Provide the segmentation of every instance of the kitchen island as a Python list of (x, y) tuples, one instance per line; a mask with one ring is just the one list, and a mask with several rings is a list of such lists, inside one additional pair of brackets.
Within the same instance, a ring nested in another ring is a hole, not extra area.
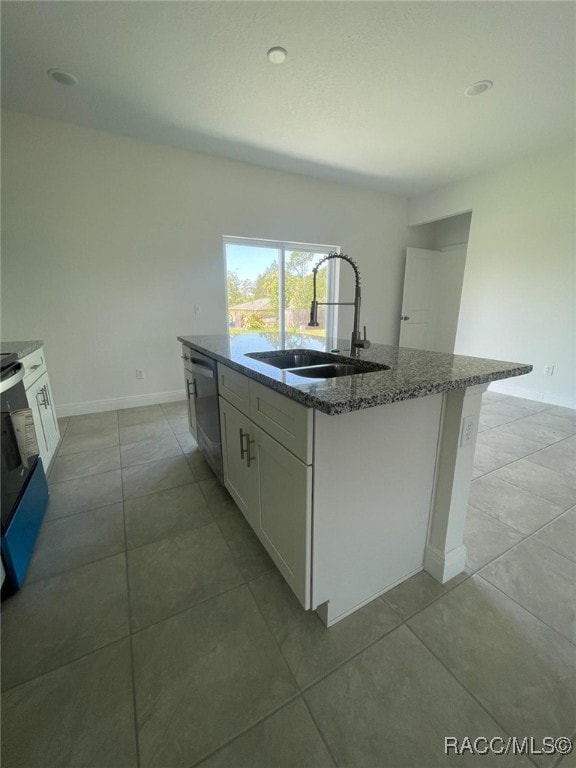
[[(350, 363), (345, 341), (298, 333), (282, 345), (274, 334), (259, 332), (239, 335), (182, 336), (183, 354), (199, 352), (217, 362), (224, 484), (305, 609), (316, 609), (328, 627), (424, 568), (442, 584), (464, 570), (466, 554), (463, 538), (482, 394), (491, 381), (530, 373), (530, 365), (376, 345), (360, 352), (353, 360), (357, 373), (325, 379), (299, 375), (295, 368), (278, 367), (289, 349), (318, 353), (334, 363)], [(195, 386), (189, 396), (193, 405)]]

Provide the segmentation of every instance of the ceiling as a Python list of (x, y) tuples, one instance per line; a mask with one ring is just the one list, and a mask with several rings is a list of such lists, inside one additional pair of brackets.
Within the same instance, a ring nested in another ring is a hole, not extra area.
[[(137, 0), (84, 2), (75, 0), (30, 2), (2, 1), (2, 104), (5, 108), (216, 155), (413, 196), (573, 137), (576, 120), (576, 3), (527, 1), (377, 2), (348, 1), (182, 2)], [(76, 87), (61, 86), (48, 77), (47, 69), (57, 67), (73, 73), (80, 81)], [(493, 89), (473, 98), (464, 95), (465, 88), (482, 78), (494, 81)], [(274, 45), (288, 49), (288, 61), (280, 65), (269, 63), (265, 52)]]

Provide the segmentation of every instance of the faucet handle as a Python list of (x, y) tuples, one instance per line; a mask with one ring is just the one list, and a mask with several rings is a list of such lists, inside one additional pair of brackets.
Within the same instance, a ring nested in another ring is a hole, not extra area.
[(362, 342), (362, 347), (366, 349), (370, 347), (370, 342), (367, 338), (366, 330), (366, 326), (364, 324), (363, 329), (364, 334)]

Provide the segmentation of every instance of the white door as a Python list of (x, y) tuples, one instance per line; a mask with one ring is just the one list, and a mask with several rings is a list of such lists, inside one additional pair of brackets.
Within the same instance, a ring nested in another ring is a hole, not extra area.
[(430, 350), (434, 350), (438, 309), (437, 302), (436, 277), (441, 261), (442, 255), (441, 251), (407, 248), (406, 262), (399, 342), (400, 346)]

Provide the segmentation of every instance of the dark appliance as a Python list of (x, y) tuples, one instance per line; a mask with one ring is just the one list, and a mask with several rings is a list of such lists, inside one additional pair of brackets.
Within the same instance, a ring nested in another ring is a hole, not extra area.
[(1, 457), (0, 496), (1, 535), (0, 547), (5, 576), (2, 586), (2, 597), (8, 596), (19, 589), (23, 583), (38, 533), (48, 502), (48, 488), (42, 461), (39, 456), (32, 414), (28, 404), (23, 382), (24, 370), (15, 353), (1, 355), (0, 370), (0, 415), (1, 425), (0, 448)]
[(191, 349), (189, 359), (184, 361), (188, 392), (189, 408), (195, 410), (196, 439), (202, 454), (222, 484), (223, 482), (223, 469), (219, 414), (217, 367), (216, 361)]

